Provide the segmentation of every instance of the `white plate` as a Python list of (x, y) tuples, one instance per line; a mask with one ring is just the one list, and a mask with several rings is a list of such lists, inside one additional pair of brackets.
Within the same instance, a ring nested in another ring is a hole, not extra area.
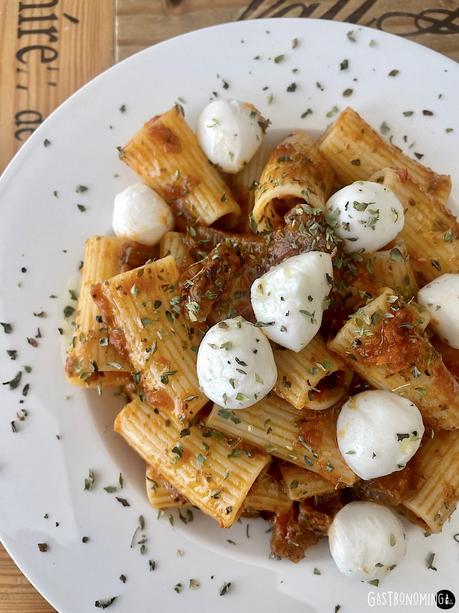
[[(136, 178), (119, 162), (116, 151), (147, 118), (168, 108), (181, 96), (191, 123), (215, 90), (222, 97), (235, 97), (255, 103), (277, 128), (324, 129), (331, 120), (326, 114), (335, 106), (351, 105), (376, 127), (385, 121), (393, 131), (395, 144), (424, 154), (423, 162), (452, 175), (457, 195), (459, 154), (457, 101), (458, 65), (439, 54), (396, 37), (373, 30), (327, 21), (283, 19), (231, 23), (181, 36), (151, 48), (110, 69), (73, 96), (41, 126), (20, 151), (0, 181), (0, 321), (13, 323), (14, 331), (8, 336), (0, 329), (1, 381), (9, 381), (23, 365), (33, 366), (16, 390), (0, 388), (0, 521), (2, 541), (26, 575), (60, 612), (94, 612), (94, 600), (118, 596), (109, 612), (181, 611), (256, 612), (328, 612), (341, 603), (343, 612), (367, 610), (367, 593), (376, 589), (366, 584), (354, 583), (339, 575), (329, 558), (325, 543), (307, 552), (306, 560), (298, 565), (268, 559), (269, 539), (263, 520), (250, 522), (250, 540), (246, 536), (246, 520), (229, 531), (219, 530), (212, 521), (195, 514), (195, 521), (185, 526), (177, 517), (172, 527), (166, 516), (157, 522), (144, 493), (143, 464), (112, 429), (112, 419), (121, 402), (109, 392), (98, 398), (94, 392), (83, 392), (68, 385), (63, 377), (58, 331), (69, 277), (77, 270), (86, 236), (109, 232), (113, 196)], [(382, 583), (381, 590), (434, 592), (457, 585), (458, 544), (452, 538), (459, 530), (457, 515), (440, 536), (425, 538), (420, 530), (410, 527), (407, 560)], [(139, 514), (145, 515), (148, 553), (129, 548)], [(121, 470), (126, 484), (122, 494), (132, 506), (124, 508), (102, 487), (115, 483)], [(97, 473), (93, 491), (82, 491), (89, 468)], [(435, 551), (437, 572), (426, 569), (425, 556)], [(35, 335), (38, 325), (43, 334), (36, 349), (25, 340)], [(233, 583), (232, 592), (218, 596), (223, 582)], [(187, 589), (190, 577), (202, 582), (198, 590)], [(15, 415), (21, 407), (30, 413), (23, 423)], [(12, 362), (4, 352), (16, 348), (19, 356)], [(20, 389), (30, 382), (30, 393), (23, 399)], [(339, 70), (341, 60), (349, 59), (349, 70)], [(80, 183), (90, 188), (86, 193), (74, 192)], [(50, 548), (42, 554), (36, 544), (46, 542)], [(185, 586), (180, 595), (172, 589), (178, 582)], [(349, 99), (341, 96), (346, 87), (354, 90)], [(157, 561), (156, 571), (149, 572), (149, 559)], [(295, 93), (285, 91), (292, 82), (298, 83)], [(274, 63), (272, 58), (285, 53), (284, 62)], [(308, 107), (314, 110), (306, 119), (299, 118)], [(48, 315), (42, 319), (32, 316), (43, 309)], [(18, 433), (11, 432), (10, 420), (17, 422)], [(387, 75), (393, 68), (401, 71), (395, 78)], [(409, 118), (401, 113), (409, 109), (416, 112)], [(292, 38), (298, 37), (298, 47), (292, 50)], [(356, 43), (345, 34), (353, 29)], [(422, 115), (422, 109), (432, 110), (433, 116)], [(121, 574), (128, 576), (125, 585), (118, 579)], [(88, 206), (83, 214), (75, 204)], [(225, 91), (222, 78), (230, 84)], [(316, 566), (323, 574), (313, 574)]]

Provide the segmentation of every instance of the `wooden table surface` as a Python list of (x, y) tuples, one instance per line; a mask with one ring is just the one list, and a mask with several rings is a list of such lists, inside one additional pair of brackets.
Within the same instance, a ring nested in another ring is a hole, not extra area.
[[(0, 0), (0, 173), (25, 140), (56, 106), (87, 81), (114, 63), (150, 45), (170, 37), (199, 28), (228, 21), (269, 17), (306, 17), (341, 20), (377, 28), (401, 35), (423, 44), (459, 61), (459, 0), (310, 0), (306, 1), (278, 0), (31, 0), (24, 2), (13, 0)], [(55, 611), (34, 589), (17, 568), (0, 544), (0, 613), (47, 613)]]

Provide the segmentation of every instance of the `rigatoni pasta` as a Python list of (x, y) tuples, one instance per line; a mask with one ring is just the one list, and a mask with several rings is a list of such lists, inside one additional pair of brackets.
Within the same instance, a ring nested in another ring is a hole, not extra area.
[(186, 235), (183, 233), (173, 231), (169, 231), (164, 234), (159, 243), (159, 257), (162, 258), (169, 255), (173, 257), (179, 270), (183, 270), (192, 264), (193, 262), (189, 249), (186, 243)]
[(459, 433), (442, 431), (436, 433), (434, 437), (426, 441), (417, 454), (416, 463), (417, 482), (415, 492), (402, 503), (402, 508), (408, 512), (409, 516), (419, 522), (430, 532), (440, 532), (444, 523), (448, 520), (455, 509), (459, 496), (459, 473), (457, 469), (459, 462)]
[(180, 508), (190, 506), (189, 501), (166, 479), (151, 465), (147, 465), (145, 479), (147, 496), (150, 503), (153, 507), (159, 510), (169, 508)]
[(316, 410), (326, 409), (337, 403), (345, 394), (350, 384), (352, 377), (352, 372), (336, 354), (329, 351), (323, 339), (318, 334), (305, 348), (298, 352), (281, 348), (274, 348), (274, 355), (278, 373), (278, 379), (274, 390), (276, 394), (287, 401), (298, 409), (306, 408)]
[(206, 421), (208, 426), (237, 437), (281, 459), (315, 472), (334, 485), (340, 483), (351, 485), (356, 481), (356, 477), (343, 460), (337, 446), (336, 437), (336, 423), (337, 413), (332, 409), (321, 411), (304, 411), (299, 415), (298, 410), (272, 394), (246, 410), (232, 411), (215, 405)]
[(285, 462), (280, 464), (280, 470), (287, 488), (287, 492), (289, 499), (297, 501), (312, 497), (325, 495), (333, 493), (337, 488), (334, 484), (315, 473), (310, 470), (305, 469), (290, 463)]
[(459, 251), (458, 247), (459, 231), (459, 224), (456, 218), (445, 206), (442, 200), (438, 197), (430, 195), (414, 182), (405, 169), (387, 168), (375, 174), (373, 179), (381, 182), (396, 194), (403, 205), (405, 214), (405, 225), (399, 237), (405, 242), (414, 270), (420, 274), (424, 283), (428, 282), (445, 273), (453, 273), (459, 271)]
[(249, 231), (254, 229), (252, 213), (255, 199), (255, 191), (259, 183), (260, 177), (270, 155), (272, 147), (269, 147), (267, 143), (263, 141), (253, 158), (244, 167), (241, 171), (234, 175), (227, 175), (226, 180), (233, 194), (240, 205), (242, 213), (241, 218), (242, 231)]
[(459, 349), (451, 347), (441, 340), (436, 336), (430, 339), (434, 346), (441, 355), (444, 362), (447, 367), (456, 377), (459, 381)]
[(288, 512), (292, 505), (292, 500), (287, 496), (286, 489), (283, 483), (271, 475), (269, 471), (264, 471), (259, 475), (248, 494), (244, 504), (244, 513), (250, 515), (260, 512), (283, 513)]
[(230, 527), (238, 517), (247, 494), (259, 474), (270, 462), (269, 455), (258, 451), (250, 450), (240, 454), (234, 453), (235, 444), (220, 433), (214, 435), (212, 431), (198, 424), (191, 426), (184, 431), (177, 423), (171, 420), (168, 412), (140, 401), (136, 399), (124, 407), (115, 419), (115, 429), (143, 458), (149, 464), (162, 475), (193, 504), (212, 517), (223, 527)]
[(122, 265), (122, 259), (126, 243), (124, 239), (114, 237), (94, 236), (86, 240), (81, 283), (76, 312), (74, 331), (72, 342), (67, 354), (66, 365), (66, 373), (71, 383), (87, 387), (124, 385), (131, 380), (130, 372), (131, 368), (129, 362), (119, 354), (115, 347), (110, 343), (107, 325), (103, 320), (96, 305), (91, 298), (91, 285), (119, 273)]
[(148, 401), (169, 411), (170, 416), (181, 421), (187, 421), (200, 410), (207, 401), (199, 388), (196, 373), (196, 350), (201, 337), (184, 319), (180, 311), (177, 284), (179, 274), (174, 258), (168, 256), (142, 267), (119, 275), (93, 286), (92, 295), (132, 365), (135, 378), (142, 383)]
[[(243, 506), (242, 515), (251, 516), (257, 515), (261, 512), (276, 513), (283, 513), (288, 511), (293, 504), (292, 500), (287, 496), (285, 484), (280, 480), (273, 477), (268, 470), (263, 470), (257, 478), (248, 493)], [(156, 509), (165, 509), (191, 507), (190, 503), (173, 485), (151, 466), (146, 467), (146, 489), (149, 502)], [(238, 448), (243, 453), (243, 449)]]
[(335, 177), (334, 172), (327, 160), (322, 156), (313, 140), (304, 132), (297, 131), (290, 135), (274, 148), (262, 173), (258, 184), (255, 190), (255, 200), (253, 210), (253, 222), (262, 229), (271, 229), (281, 224), (283, 216), (299, 202), (305, 202), (312, 207), (323, 210), (334, 185)]
[(408, 301), (417, 294), (418, 286), (411, 264), (410, 256), (403, 241), (399, 241), (389, 249), (359, 255), (353, 263), (353, 269), (346, 274), (345, 281), (339, 291), (344, 300), (346, 307), (352, 311), (366, 300), (376, 295), (381, 287), (391, 287), (395, 293)]
[(383, 138), (355, 111), (348, 107), (339, 116), (320, 138), (318, 144), (319, 150), (332, 166), (341, 184), (345, 185), (358, 180), (369, 180), (374, 173), (388, 166), (393, 166), (407, 171), (411, 179), (417, 183), (426, 193), (439, 200), (442, 204), (446, 204), (451, 190), (451, 181), (449, 176), (438, 174), (416, 161), (403, 154), (400, 150)]
[(195, 135), (185, 120), (182, 107), (175, 106), (167, 112), (152, 118), (142, 128), (120, 151), (120, 158), (138, 174), (146, 183), (160, 194), (172, 208), (179, 220), (198, 222), (208, 226), (223, 218), (228, 227), (234, 225), (240, 217), (240, 208), (219, 173), (209, 162), (200, 148)]
[(425, 320), (419, 317), (414, 305), (403, 305), (397, 295), (387, 287), (379, 296), (358, 310), (328, 344), (329, 348), (337, 353), (362, 377), (376, 388), (395, 392), (413, 401), (421, 412), (425, 424), (437, 429), (459, 429), (459, 383), (444, 365), (440, 355), (431, 344), (423, 331), (425, 327)]

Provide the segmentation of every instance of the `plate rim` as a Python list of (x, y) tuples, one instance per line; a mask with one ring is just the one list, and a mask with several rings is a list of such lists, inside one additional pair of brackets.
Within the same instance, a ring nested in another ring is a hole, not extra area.
[[(277, 22), (297, 24), (311, 24), (318, 22), (342, 30), (347, 28), (356, 29), (372, 32), (379, 37), (392, 39), (394, 37), (411, 48), (414, 44), (419, 52), (436, 56), (459, 72), (459, 63), (437, 51), (422, 44), (399, 35), (362, 25), (344, 21), (315, 18), (287, 17), (269, 18), (231, 21), (201, 28), (180, 34), (149, 46), (114, 64), (103, 71), (84, 84), (67, 98), (52, 111), (14, 155), (0, 176), (0, 197), (10, 181), (14, 178), (15, 173), (21, 170), (21, 166), (26, 160), (31, 150), (39, 140), (49, 125), (61, 112), (65, 111), (66, 106), (92, 87), (94, 83), (106, 77), (106, 75), (117, 71), (119, 66), (134, 63), (143, 55), (148, 53), (151, 49), (167, 45), (174, 41), (186, 39), (201, 35), (209, 30), (228, 29), (238, 29), (241, 23), (251, 28), (252, 22), (258, 26), (263, 25), (274, 27)], [(9, 555), (21, 572), (50, 605), (57, 608), (54, 597), (47, 588), (42, 588), (38, 585), (39, 581), (31, 579), (29, 575), (29, 567), (18, 564), (12, 541), (4, 534), (0, 525), (0, 541)]]

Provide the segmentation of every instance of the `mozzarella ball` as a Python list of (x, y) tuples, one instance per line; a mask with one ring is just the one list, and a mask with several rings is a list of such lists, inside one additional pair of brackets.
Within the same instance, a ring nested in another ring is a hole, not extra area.
[(409, 400), (389, 391), (369, 390), (352, 397), (344, 403), (337, 421), (337, 438), (340, 451), (346, 463), (361, 478), (366, 480), (384, 476), (403, 469), (419, 448), (424, 431), (422, 416), (417, 407)]
[(202, 111), (198, 121), (198, 129), (197, 133), (199, 142), (208, 159), (222, 170), (228, 173), (237, 173), (247, 164), (257, 151), (263, 139), (264, 132), (267, 126), (267, 122), (253, 105), (235, 100), (222, 100), (209, 103)]
[(326, 217), (328, 222), (333, 228), (338, 237), (344, 241), (344, 247), (347, 252), (354, 252), (362, 250), (368, 252), (375, 251), (385, 246), (399, 234), (404, 224), (404, 213), (402, 204), (392, 191), (378, 183), (366, 181), (358, 181), (343, 188), (331, 196), (326, 203)]
[(324, 306), (324, 301), (330, 292), (333, 280), (332, 258), (328, 253), (313, 251), (288, 258), (254, 281), (251, 288), (251, 303), (257, 320), (262, 326), (264, 334), (278, 344), (297, 352), (304, 348), (317, 333), (321, 325)]
[(402, 524), (398, 517), (390, 509), (371, 502), (354, 501), (346, 505), (336, 514), (328, 532), (330, 552), (339, 570), (345, 575), (364, 581), (368, 581), (382, 578), (404, 558), (406, 551), (406, 539)]
[(277, 370), (270, 344), (259, 328), (241, 317), (220, 321), (209, 329), (202, 340), (198, 351), (197, 362), (197, 371), (200, 387), (205, 395), (211, 400), (225, 408), (232, 409), (244, 409), (256, 403), (268, 394), (274, 386), (277, 379)]
[(431, 316), (430, 324), (444, 342), (453, 348), (459, 349), (459, 274), (443, 274), (422, 288), (418, 293), (417, 298), (418, 302), (427, 308)]
[(113, 231), (118, 236), (125, 237), (148, 246), (156, 245), (165, 233), (173, 228), (174, 222), (172, 211), (161, 196), (144, 184), (140, 183), (129, 186), (123, 191), (116, 195), (114, 202), (113, 219)]

